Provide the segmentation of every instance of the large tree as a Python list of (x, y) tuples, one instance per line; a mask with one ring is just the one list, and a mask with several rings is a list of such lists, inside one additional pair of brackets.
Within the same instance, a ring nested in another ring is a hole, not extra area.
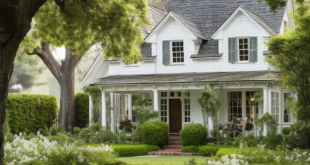
[(298, 0), (297, 2), (298, 8), (294, 11), (292, 15), (296, 24), (296, 28), (287, 30), (284, 34), (273, 37), (268, 41), (268, 47), (272, 54), (271, 58), (267, 58), (267, 61), (281, 70), (282, 74), (280, 81), (284, 84), (286, 88), (296, 92), (298, 96), (298, 98), (294, 108), (297, 115), (298, 119), (305, 120), (307, 124), (310, 119), (310, 41), (310, 14), (310, 6), (309, 1)]
[[(72, 131), (72, 129), (75, 125), (75, 106), (74, 95), (75, 67), (79, 61), (94, 44), (100, 43), (103, 50), (103, 55), (108, 58), (122, 57), (123, 63), (129, 63), (135, 60), (141, 60), (140, 47), (143, 42), (143, 37), (139, 26), (144, 26), (148, 24), (147, 15), (146, 0), (94, 0), (90, 1), (80, 0), (74, 0), (59, 1), (48, 0), (38, 11), (34, 18), (35, 24), (33, 31), (26, 37), (23, 43), (27, 49), (28, 55), (38, 55), (43, 61), (58, 81), (61, 87), (60, 108), (60, 117), (61, 125), (65, 126), (68, 131)], [(66, 55), (61, 64), (56, 61), (51, 51), (51, 46), (66, 46)]]

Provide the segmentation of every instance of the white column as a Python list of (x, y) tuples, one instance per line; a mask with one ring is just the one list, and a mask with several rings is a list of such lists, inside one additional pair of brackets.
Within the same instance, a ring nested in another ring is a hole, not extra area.
[(153, 97), (154, 103), (153, 101), (154, 106), (154, 110), (157, 111), (159, 110), (158, 105), (159, 104), (158, 101), (158, 90), (153, 90), (153, 95), (154, 93)]
[[(263, 105), (264, 103), (263, 108), (263, 114), (261, 115), (264, 115), (267, 111), (268, 113), (268, 101), (269, 103), (268, 98), (268, 88), (264, 88), (263, 91), (263, 95), (264, 101)], [(267, 125), (265, 124), (264, 123), (263, 136), (267, 136)]]
[(106, 100), (105, 91), (101, 91), (102, 95), (102, 121), (101, 119), (102, 123), (102, 126), (106, 127)]
[(89, 95), (89, 126), (91, 126), (92, 122), (92, 115), (93, 101), (91, 95)]
[(128, 120), (132, 120), (132, 109), (133, 111), (132, 104), (132, 94), (128, 94), (127, 97), (128, 95)]
[(208, 131), (210, 135), (211, 129), (212, 131), (214, 126), (212, 125), (214, 125), (212, 117), (208, 117)]
[(113, 109), (114, 105), (114, 94), (112, 93), (110, 93), (110, 97), (111, 107), (111, 128), (110, 128), (112, 132), (115, 132), (115, 130), (114, 127), (115, 129), (114, 124), (115, 121), (114, 116), (114, 107)]

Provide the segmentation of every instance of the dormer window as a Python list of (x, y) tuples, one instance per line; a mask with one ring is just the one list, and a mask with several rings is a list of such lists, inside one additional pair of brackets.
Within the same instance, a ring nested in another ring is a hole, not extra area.
[(247, 61), (249, 60), (248, 56), (249, 58), (249, 45), (248, 47), (249, 43), (248, 44), (249, 39), (247, 38), (239, 38), (238, 41), (239, 39), (239, 44), (238, 42), (239, 48), (239, 61)]
[(184, 61), (184, 52), (183, 41), (171, 41), (171, 49), (172, 59), (172, 63), (183, 63)]

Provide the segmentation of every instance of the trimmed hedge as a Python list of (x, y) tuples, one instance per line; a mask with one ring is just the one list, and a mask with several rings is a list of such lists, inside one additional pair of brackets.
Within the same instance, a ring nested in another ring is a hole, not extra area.
[(201, 124), (188, 124), (180, 131), (180, 135), (183, 146), (190, 146), (192, 145), (197, 146), (206, 145), (207, 143), (206, 139), (207, 137), (208, 132), (206, 128)]
[[(127, 157), (138, 156), (145, 155), (149, 152), (152, 151), (156, 151), (160, 149), (158, 146), (151, 145), (147, 145), (143, 144), (144, 145), (139, 145), (121, 144), (112, 144), (114, 151), (119, 157)], [(96, 147), (97, 146), (101, 146), (101, 144), (87, 144), (87, 145)]]
[(198, 153), (199, 149), (199, 146), (186, 146), (181, 148), (181, 152), (190, 153)]
[(157, 120), (155, 121), (150, 121), (145, 123), (141, 130), (142, 134), (142, 140), (144, 144), (152, 145), (156, 145), (161, 146), (167, 144), (169, 140), (169, 130), (168, 125), (164, 122)]
[(75, 111), (76, 127), (85, 128), (89, 123), (89, 95), (85, 93), (79, 93), (75, 94)]
[(199, 148), (199, 152), (198, 152), (200, 156), (211, 156), (213, 153), (214, 157), (217, 153), (219, 149), (220, 150), (222, 148), (232, 148), (235, 146), (227, 145), (206, 145), (204, 146), (200, 146)]
[(51, 95), (33, 94), (9, 94), (6, 100), (6, 109), (10, 115), (10, 120), (9, 124), (11, 133), (16, 134), (20, 132), (26, 132), (27, 134), (32, 133), (36, 133), (41, 128), (47, 127), (48, 128), (53, 125), (56, 118), (57, 101), (56, 97)]
[(289, 135), (291, 131), (290, 127), (285, 127), (283, 128), (282, 129), (282, 134), (285, 135)]

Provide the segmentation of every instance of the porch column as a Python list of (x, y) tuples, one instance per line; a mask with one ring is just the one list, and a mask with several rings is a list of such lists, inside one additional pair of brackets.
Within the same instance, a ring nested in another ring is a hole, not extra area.
[(111, 110), (111, 126), (110, 130), (115, 133), (114, 127), (115, 129), (114, 124), (115, 121), (114, 116), (114, 108), (113, 110), (114, 104), (114, 95), (111, 91), (110, 96)]
[(154, 103), (153, 102), (154, 106), (154, 110), (157, 111), (159, 110), (158, 105), (159, 104), (158, 101), (158, 90), (153, 90), (153, 95), (154, 93), (153, 97)]
[(93, 101), (91, 95), (89, 95), (89, 126), (91, 126), (92, 122), (92, 115)]
[[(267, 112), (268, 112), (268, 88), (264, 88), (263, 91), (263, 96), (264, 100), (263, 107), (263, 112), (262, 116), (263, 115)], [(263, 132), (263, 136), (267, 136), (267, 126), (268, 125), (264, 124)]]
[(101, 119), (102, 123), (102, 126), (104, 127), (108, 126), (105, 124), (107, 123), (106, 120), (106, 98), (105, 91), (101, 90), (102, 96), (102, 121)]
[(208, 117), (208, 131), (210, 134), (210, 131), (214, 129), (214, 126), (212, 125), (214, 125), (212, 117)]
[(132, 94), (128, 94), (128, 120), (132, 120), (132, 109), (133, 111), (132, 105), (133, 107), (132, 102)]

